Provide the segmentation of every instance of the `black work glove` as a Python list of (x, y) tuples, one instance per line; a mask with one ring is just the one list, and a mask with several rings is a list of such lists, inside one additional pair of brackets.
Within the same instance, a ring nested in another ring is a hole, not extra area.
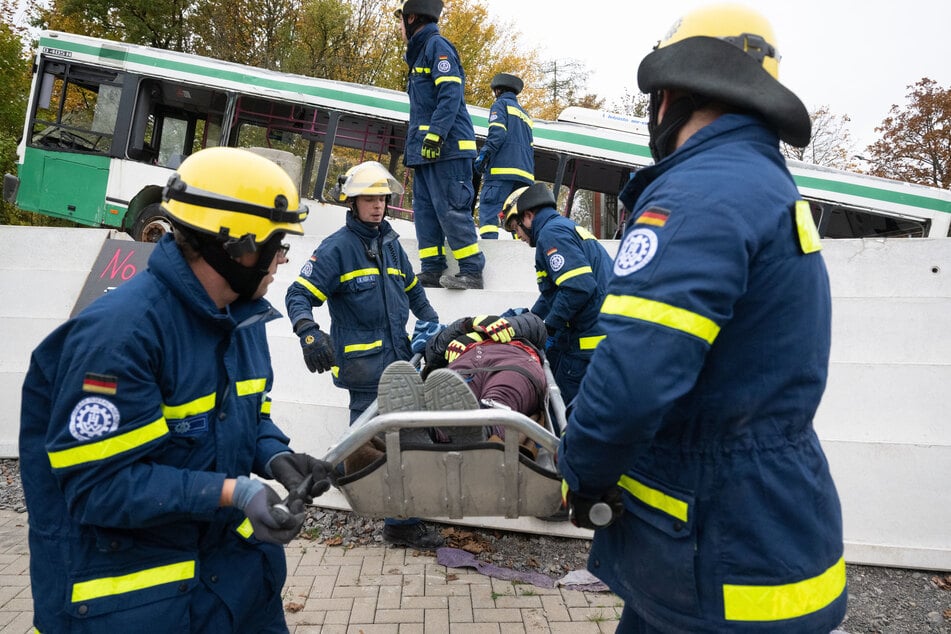
[(306, 319), (298, 322), (295, 326), (295, 332), (299, 337), (306, 366), (310, 372), (322, 373), (331, 369), (335, 361), (332, 344), (329, 335), (321, 331), (315, 322)]
[(443, 141), (437, 134), (431, 133), (427, 133), (422, 142), (421, 155), (424, 158), (430, 160), (435, 160), (440, 157)]
[(591, 498), (572, 491), (568, 488), (567, 482), (562, 481), (562, 495), (563, 505), (568, 509), (569, 521), (577, 527), (595, 530), (609, 526), (624, 512), (621, 490), (617, 487), (613, 487), (599, 498)]
[(333, 466), (329, 463), (301, 453), (286, 452), (278, 454), (272, 458), (269, 464), (270, 471), (274, 478), (288, 490), (288, 505), (295, 500), (300, 500), (306, 503), (310, 503), (329, 489), (332, 483), (333, 475)]
[(277, 492), (259, 480), (253, 480), (245, 476), (238, 476), (232, 498), (232, 505), (243, 511), (250, 521), (256, 538), (265, 542), (281, 545), (289, 543), (299, 532), (306, 516), (301, 502), (289, 506), (283, 505), (280, 497)]

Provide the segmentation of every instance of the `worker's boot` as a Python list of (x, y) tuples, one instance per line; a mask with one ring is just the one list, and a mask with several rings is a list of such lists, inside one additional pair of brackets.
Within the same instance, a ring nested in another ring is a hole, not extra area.
[(441, 288), (440, 279), (445, 272), (445, 269), (438, 271), (422, 271), (417, 274), (417, 278), (419, 282), (423, 287), (432, 288)]
[[(461, 375), (449, 368), (440, 368), (430, 373), (424, 384), (424, 396), (427, 407), (430, 411), (473, 410), (480, 408), (477, 399)], [(453, 443), (458, 444), (470, 444), (484, 441), (487, 436), (485, 428), (480, 426), (470, 426), (468, 427), (447, 427), (441, 428), (448, 433)]]
[(439, 279), (439, 283), (443, 288), (460, 290), (471, 289), (484, 289), (483, 277), (481, 273), (459, 273), (454, 275), (442, 275)]
[(343, 462), (345, 474), (349, 475), (361, 470), (373, 463), (383, 456), (385, 452), (374, 446), (372, 442), (368, 442), (350, 454)]
[(383, 537), (386, 542), (395, 546), (405, 546), (423, 550), (430, 550), (438, 548), (444, 545), (445, 541), (438, 530), (421, 522), (406, 524), (388, 524), (384, 526)]

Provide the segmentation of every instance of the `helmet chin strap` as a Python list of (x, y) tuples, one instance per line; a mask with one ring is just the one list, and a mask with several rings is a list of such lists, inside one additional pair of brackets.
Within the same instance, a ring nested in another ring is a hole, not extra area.
[(662, 97), (661, 91), (652, 91), (650, 95), (648, 128), (650, 137), (649, 147), (655, 163), (660, 161), (674, 152), (677, 134), (689, 120), (695, 111), (710, 100), (693, 95), (687, 95), (674, 100), (668, 107), (664, 114), (663, 120), (658, 124), (658, 118)]
[(248, 300), (252, 299), (262, 281), (269, 273), (270, 264), (280, 246), (284, 233), (279, 233), (274, 235), (263, 244), (259, 251), (260, 255), (256, 265), (249, 267), (242, 265), (231, 257), (217, 240), (202, 240), (199, 249), (200, 254), (217, 273), (223, 277), (233, 291), (237, 293), (241, 299)]

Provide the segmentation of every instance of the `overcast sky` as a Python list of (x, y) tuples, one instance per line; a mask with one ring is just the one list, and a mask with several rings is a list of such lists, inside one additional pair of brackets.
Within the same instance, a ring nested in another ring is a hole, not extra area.
[[(892, 104), (906, 106), (908, 86), (927, 76), (945, 89), (951, 89), (951, 0), (764, 0), (744, 3), (765, 15), (776, 31), (781, 58), (780, 79), (802, 99), (809, 111), (827, 105), (833, 115), (851, 117), (850, 130), (857, 154), (877, 138), (874, 129), (886, 117)], [(711, 2), (698, 0), (667, 0), (659, 2), (620, 0), (483, 0), (491, 15), (519, 30), (526, 46), (537, 46), (547, 59), (578, 59), (591, 71), (587, 89), (605, 98), (607, 105), (621, 98), (626, 90), (637, 93), (635, 75), (638, 64), (680, 15)]]

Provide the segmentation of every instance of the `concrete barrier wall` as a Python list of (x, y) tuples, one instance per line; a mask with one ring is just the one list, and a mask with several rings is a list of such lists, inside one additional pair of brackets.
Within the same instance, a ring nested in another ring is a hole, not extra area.
[[(951, 570), (951, 509), (945, 487), (951, 479), (951, 426), (946, 424), (949, 401), (946, 387), (951, 381), (951, 240), (824, 241), (834, 296), (832, 364), (828, 389), (815, 421), (843, 500), (848, 562)], [(0, 324), (4, 345), (0, 354), (0, 395), (6, 405), (0, 412), (0, 456), (16, 456), (20, 390), (31, 352), (46, 334), (67, 317), (108, 232), (103, 230), (0, 227)], [(309, 374), (301, 358), (299, 344), (285, 318), (267, 325), (275, 372), (273, 415), (293, 440), (293, 448), (322, 456), (347, 429), (347, 392), (334, 387), (328, 374)], [(531, 306), (536, 296), (532, 249), (519, 241), (482, 242), (488, 260), (485, 291), (426, 290), (443, 323), (467, 314), (500, 312), (511, 306)], [(318, 206), (305, 225), (309, 235), (289, 238), (291, 263), (280, 270), (267, 298), (283, 312), (284, 292), (319, 241), (344, 223), (340, 207)], [(533, 519), (472, 518), (468, 523), (514, 530), (587, 537), (591, 533)], [(414, 230), (410, 223), (393, 221), (412, 262), (418, 263)], [(345, 506), (342, 496), (331, 494), (321, 501), (328, 506)], [(318, 323), (330, 327), (326, 307), (314, 311)], [(613, 256), (618, 243), (609, 240), (605, 245)]]

